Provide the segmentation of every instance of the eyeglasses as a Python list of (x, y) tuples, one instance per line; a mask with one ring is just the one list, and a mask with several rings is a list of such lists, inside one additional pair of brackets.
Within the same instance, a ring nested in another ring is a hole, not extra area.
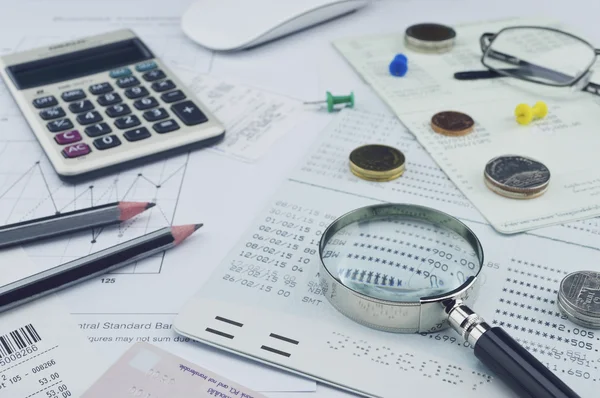
[(511, 77), (549, 86), (562, 87), (569, 87), (600, 95), (600, 85), (590, 82), (592, 74), (591, 70), (600, 51), (583, 39), (563, 31), (547, 27), (525, 26), (503, 28), (497, 33), (484, 33), (480, 38), (480, 44), (483, 55), (480, 62), (489, 70), (479, 71), (458, 72), (453, 76), (458, 80), (471, 80), (502, 77)]

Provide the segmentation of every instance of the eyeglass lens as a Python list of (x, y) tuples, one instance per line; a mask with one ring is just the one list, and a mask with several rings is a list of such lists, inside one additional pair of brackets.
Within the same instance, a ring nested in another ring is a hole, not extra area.
[(483, 61), (484, 65), (494, 70), (504, 70), (505, 74), (518, 78), (556, 86), (568, 86), (587, 72), (595, 59), (595, 50), (586, 42), (563, 32), (532, 27), (519, 27), (506, 29), (495, 36), (484, 54)]

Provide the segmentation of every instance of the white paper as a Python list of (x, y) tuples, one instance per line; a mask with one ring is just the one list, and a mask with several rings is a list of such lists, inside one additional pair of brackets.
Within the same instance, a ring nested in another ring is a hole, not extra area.
[[(42, 396), (57, 397), (79, 397), (101, 374), (109, 363), (100, 356), (76, 325), (66, 309), (55, 296), (51, 295), (0, 314), (0, 397), (23, 398)], [(35, 267), (21, 248), (2, 251), (0, 255), (0, 286), (13, 282), (35, 272)]]
[[(452, 329), (440, 333), (400, 335), (385, 333), (361, 326), (337, 312), (321, 294), (317, 276), (319, 260), (318, 245), (324, 229), (337, 217), (358, 207), (385, 202), (412, 203), (432, 207), (460, 218), (477, 234), (483, 246), (485, 260), (481, 275), (480, 293), (472, 308), (492, 326), (501, 326), (572, 388), (583, 396), (594, 396), (598, 380), (598, 332), (572, 324), (559, 311), (556, 301), (560, 280), (567, 274), (576, 270), (597, 268), (598, 249), (589, 249), (573, 241), (530, 234), (504, 236), (495, 232), (469, 204), (412, 136), (394, 117), (346, 110), (320, 135), (319, 140), (281, 186), (231, 253), (188, 304), (176, 322), (182, 333), (193, 336), (206, 336), (204, 322), (218, 305), (224, 317), (243, 322), (245, 327), (225, 329), (240, 336), (232, 340), (214, 338), (214, 343), (273, 364), (306, 373), (327, 383), (334, 379), (349, 389), (360, 389), (367, 395), (394, 396), (399, 386), (408, 395), (434, 396), (442, 390), (450, 396), (499, 397), (513, 396), (509, 388), (475, 358), (471, 350)], [(391, 144), (406, 153), (406, 172), (398, 179), (383, 183), (367, 182), (353, 175), (348, 167), (348, 153), (354, 148), (367, 143)], [(300, 353), (287, 358), (256, 352), (261, 345), (243, 345), (257, 336), (267, 336), (275, 329), (302, 342), (302, 352), (318, 352), (319, 361), (299, 357)], [(348, 364), (354, 372), (338, 372), (333, 364)]]
[(226, 134), (222, 143), (212, 146), (208, 150), (247, 162), (252, 162), (257, 160), (271, 149), (274, 143), (296, 125), (303, 115), (303, 108), (299, 101), (283, 96), (256, 89), (245, 85), (241, 85), (208, 75), (199, 75), (182, 68), (176, 68), (175, 71), (182, 80), (215, 115), (225, 126)]
[[(454, 72), (485, 69), (481, 63), (480, 35), (485, 32), (495, 32), (506, 26), (513, 25), (557, 26), (544, 21), (510, 20), (458, 26), (456, 44), (452, 51), (441, 55), (421, 54), (405, 49), (403, 43), (403, 32), (384, 36), (350, 38), (336, 41), (335, 46), (357, 71), (388, 104), (408, 129), (415, 135), (451, 179), (499, 232), (510, 234), (592, 217), (600, 215), (597, 197), (599, 172), (595, 148), (600, 145), (600, 137), (596, 132), (600, 119), (599, 104), (592, 94), (551, 88), (510, 78), (472, 81), (460, 81), (453, 78)], [(486, 163), (494, 157), (507, 154), (523, 155), (539, 160), (549, 168), (552, 175), (548, 192), (533, 200), (518, 200), (506, 198), (492, 192), (484, 185), (483, 172)], [(434, 132), (429, 125), (434, 113), (448, 110), (464, 112), (475, 119), (475, 127), (472, 133), (462, 137), (448, 137)], [(549, 108), (549, 115), (543, 120), (535, 120), (528, 126), (519, 125), (514, 119), (514, 108), (521, 103), (533, 105), (538, 101), (545, 101)], [(405, 77), (393, 77), (387, 68), (396, 53), (405, 53), (408, 58), (408, 72)], [(568, 62), (568, 56), (557, 56)]]
[[(0, 138), (0, 225), (4, 225), (117, 201), (153, 201), (158, 205), (139, 216), (115, 226), (97, 229), (27, 245), (26, 251), (40, 269), (45, 269), (95, 252), (189, 218), (190, 214), (177, 214), (182, 192), (196, 187), (195, 174), (203, 172), (189, 167), (193, 153), (171, 158), (78, 185), (66, 184), (58, 178), (4, 85), (0, 83), (0, 127), (4, 133)], [(287, 373), (266, 368), (199, 344), (176, 340), (177, 336), (171, 329), (171, 323), (179, 308), (198, 286), (197, 282), (188, 276), (201, 273), (193, 262), (177, 253), (187, 250), (183, 244), (178, 250), (154, 256), (91, 281), (70, 288), (60, 293), (79, 328), (110, 359), (116, 359), (136, 341), (149, 341), (229, 378), (258, 391), (315, 391), (317, 383)], [(13, 27), (13, 31), (23, 32), (23, 37), (16, 34), (0, 36), (0, 52), (12, 52), (74, 38), (126, 27), (134, 30), (162, 60), (172, 67), (193, 70), (197, 73), (209, 73), (213, 54), (190, 41), (180, 30), (179, 19), (186, 2), (174, 1), (141, 8), (139, 1), (123, 1), (114, 7), (107, 7), (105, 2), (58, 2), (35, 2), (36, 15), (27, 15), (29, 29)], [(0, 16), (8, 28), (26, 9)], [(243, 114), (236, 111), (235, 118), (243, 118)], [(211, 155), (204, 152), (197, 156)], [(141, 325), (138, 329), (129, 325)]]

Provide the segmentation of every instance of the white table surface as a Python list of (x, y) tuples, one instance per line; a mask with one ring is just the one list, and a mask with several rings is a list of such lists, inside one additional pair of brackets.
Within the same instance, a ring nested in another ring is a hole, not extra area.
[[(502, 0), (415, 0), (411, 1), (391, 0), (376, 0), (368, 7), (353, 14), (252, 50), (214, 55), (210, 74), (307, 101), (323, 99), (327, 90), (337, 94), (355, 93), (357, 108), (388, 112), (387, 108), (359, 78), (332, 47), (331, 40), (347, 36), (401, 32), (412, 23), (437, 22), (451, 25), (466, 22), (524, 16), (542, 16), (558, 19), (570, 25), (574, 25), (587, 34), (587, 38), (600, 47), (600, 32), (597, 22), (600, 12), (600, 2), (596, 0)], [(192, 167), (207, 172), (199, 173), (194, 185), (205, 187), (203, 196), (191, 195), (192, 184), (187, 184), (182, 192), (183, 206), (196, 209), (195, 219), (205, 222), (204, 243), (195, 250), (195, 261), (215, 268), (236, 243), (241, 234), (250, 227), (256, 213), (263, 207), (290, 169), (295, 166), (322, 128), (332, 119), (333, 115), (315, 111), (300, 125), (276, 143), (268, 154), (255, 164), (247, 164), (208, 152), (198, 152), (193, 156)], [(269, 393), (271, 397), (335, 397), (352, 395), (320, 384), (316, 393)], [(142, 7), (163, 6), (166, 1), (124, 0), (139, 2)], [(184, 11), (190, 0), (171, 0), (172, 6)], [(11, 1), (1, 0), (0, 5), (5, 18), (11, 11)], [(118, 7), (120, 2), (113, 0), (103, 0), (107, 7)], [(97, 0), (70, 0), (79, 5)], [(51, 0), (31, 2), (51, 4)], [(7, 34), (5, 29), (0, 28), (0, 32)], [(21, 25), (17, 29), (27, 29)]]

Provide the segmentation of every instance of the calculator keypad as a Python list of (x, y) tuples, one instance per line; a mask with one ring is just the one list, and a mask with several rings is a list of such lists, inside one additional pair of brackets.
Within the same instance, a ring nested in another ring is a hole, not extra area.
[(200, 124), (208, 121), (207, 117), (201, 111), (193, 102), (188, 100), (183, 102), (178, 103), (171, 106), (171, 109), (187, 126)]
[(146, 73), (143, 75), (143, 79), (149, 82), (150, 82), (162, 79), (166, 77), (166, 76), (162, 70), (157, 69)]
[(69, 105), (69, 110), (74, 113), (80, 113), (89, 111), (95, 108), (91, 101), (87, 100), (81, 100), (83, 101), (74, 102), (70, 104)]
[(40, 109), (58, 105), (58, 103), (55, 97), (53, 96), (46, 96), (44, 97), (36, 98), (32, 103), (36, 108)]
[(103, 83), (95, 84), (90, 86), (89, 89), (90, 93), (97, 95), (107, 93), (113, 91), (113, 88), (109, 83), (105, 82)]
[(151, 97), (147, 97), (142, 99), (141, 99), (134, 102), (134, 106), (139, 110), (143, 110), (153, 108), (159, 105), (158, 101), (155, 98)]
[(55, 108), (51, 108), (43, 110), (39, 112), (40, 116), (43, 120), (51, 120), (63, 117), (66, 115), (64, 111), (61, 107), (53, 107)]
[(121, 88), (125, 88), (135, 86), (140, 84), (140, 82), (137, 78), (133, 76), (128, 76), (130, 77), (125, 77), (117, 79), (116, 82), (117, 86)]
[(151, 134), (146, 127), (143, 127), (128, 131), (124, 133), (124, 136), (128, 141), (133, 142), (148, 138), (152, 135)]
[(130, 99), (135, 99), (147, 96), (149, 94), (148, 90), (144, 87), (133, 87), (126, 90), (125, 91), (125, 95)]
[(54, 137), (55, 141), (60, 145), (64, 145), (69, 144), (80, 141), (82, 140), (82, 136), (80, 134), (77, 130), (72, 130), (74, 131), (70, 131), (57, 134)]
[(167, 112), (164, 108), (157, 108), (150, 110), (143, 113), (143, 117), (148, 121), (155, 121), (167, 118), (169, 116)]
[(96, 137), (104, 135), (112, 132), (112, 130), (108, 124), (106, 123), (97, 123), (99, 124), (92, 125), (85, 128), (85, 133), (90, 137)]
[(111, 106), (106, 109), (106, 114), (110, 117), (114, 117), (112, 118), (118, 117), (132, 113), (130, 107), (126, 104), (117, 104), (112, 106)]
[(99, 150), (104, 150), (116, 147), (122, 144), (119, 138), (115, 135), (108, 135), (97, 139), (93, 142), (95, 147)]
[(87, 125), (97, 123), (103, 120), (102, 116), (96, 111), (91, 111), (77, 115), (76, 119), (79, 124), (83, 125)]
[(170, 119), (172, 120), (168, 120), (154, 124), (153, 128), (157, 133), (162, 134), (170, 132), (176, 130), (180, 128), (178, 124), (174, 120)]
[(174, 89), (175, 87), (174, 83), (170, 80), (161, 80), (163, 81), (153, 83), (151, 87), (157, 92), (163, 92), (165, 91)]
[(155, 62), (153, 61), (147, 61), (136, 65), (135, 69), (139, 72), (143, 72), (157, 68), (157, 66)]
[(121, 96), (117, 93), (111, 93), (113, 92), (102, 95), (100, 95), (97, 99), (98, 103), (103, 106), (107, 106), (122, 102), (122, 100)]
[(91, 149), (87, 144), (83, 143), (77, 143), (79, 144), (72, 145), (64, 148), (62, 152), (65, 157), (70, 158), (75, 158), (89, 154), (91, 151)]
[(80, 89), (74, 89), (76, 90), (71, 90), (63, 92), (61, 96), (62, 99), (67, 102), (75, 101), (80, 100), (86, 97), (86, 95), (84, 91)]
[(141, 123), (138, 117), (134, 115), (131, 115), (116, 119), (114, 123), (117, 128), (122, 129), (128, 129), (140, 125)]
[[(34, 99), (33, 106), (39, 110), (40, 118), (47, 121), (46, 125), (49, 131), (53, 133), (53, 138), (65, 158), (76, 158), (87, 155), (93, 151), (106, 151), (123, 145), (124, 141), (128, 143), (152, 139), (153, 135), (169, 133), (181, 129), (180, 122), (188, 126), (200, 124), (208, 120), (197, 105), (187, 97), (154, 61), (148, 61), (135, 65), (117, 69), (107, 72), (107, 81), (90, 85), (85, 89), (73, 89), (60, 93), (59, 99), (50, 95)], [(66, 112), (80, 126), (76, 128)], [(86, 136), (91, 138), (88, 144), (83, 142)], [(151, 92), (157, 93), (155, 98)], [(65, 101), (59, 105), (60, 100)]]
[(178, 101), (186, 98), (185, 94), (180, 90), (175, 90), (163, 94), (161, 95), (161, 99), (165, 102), (170, 103)]
[(55, 120), (47, 124), (47, 128), (52, 132), (58, 132), (73, 128), (74, 127), (70, 119), (58, 119), (60, 120)]
[(114, 78), (118, 78), (128, 76), (130, 76), (132, 73), (130, 69), (126, 67), (121, 68), (117, 69), (111, 71), (109, 74), (110, 77)]

